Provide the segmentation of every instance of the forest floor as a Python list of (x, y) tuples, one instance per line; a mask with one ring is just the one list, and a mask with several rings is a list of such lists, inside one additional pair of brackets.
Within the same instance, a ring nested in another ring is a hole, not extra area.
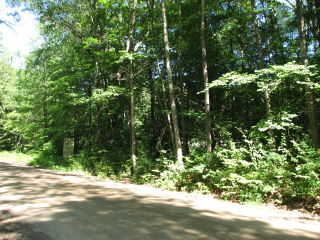
[(0, 160), (0, 240), (9, 240), (47, 240), (51, 239), (62, 240), (120, 240), (125, 239), (136, 240), (189, 239), (276, 239), (287, 240), (320, 239), (320, 217), (296, 211), (290, 211), (278, 209), (273, 206), (243, 205), (215, 199), (209, 195), (192, 194), (166, 191), (148, 186), (130, 184), (98, 179), (94, 177), (29, 167), (24, 165)]

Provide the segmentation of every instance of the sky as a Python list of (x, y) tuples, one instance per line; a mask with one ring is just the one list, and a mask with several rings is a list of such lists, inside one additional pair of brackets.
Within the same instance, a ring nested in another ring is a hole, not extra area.
[[(0, 24), (0, 44), (6, 48), (10, 53), (11, 56), (13, 56), (13, 65), (17, 67), (23, 67), (24, 63), (24, 59), (27, 54), (32, 50), (32, 46), (35, 46), (36, 42), (39, 42), (39, 34), (37, 28), (37, 22), (34, 15), (27, 11), (22, 11), (22, 8), (11, 8), (5, 5), (5, 0), (0, 0), (0, 19), (12, 23), (12, 29), (4, 24)], [(16, 22), (12, 16), (7, 15), (14, 12), (17, 11), (19, 15), (20, 21)]]

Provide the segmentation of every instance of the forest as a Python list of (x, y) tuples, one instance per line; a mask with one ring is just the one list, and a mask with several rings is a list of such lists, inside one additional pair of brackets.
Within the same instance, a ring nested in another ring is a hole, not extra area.
[[(128, 178), (137, 183), (145, 183), (174, 190), (213, 194), (220, 198), (243, 202), (269, 202), (294, 208), (302, 208), (320, 213), (320, 140), (319, 136), (320, 78), (320, 0), (294, 1), (259, 0), (22, 0), (6, 1), (13, 6), (20, 5), (37, 16), (42, 42), (26, 59), (26, 67), (19, 69), (13, 67), (5, 53), (5, 49), (1, 48), (0, 73), (0, 151), (18, 151), (35, 155), (32, 165), (44, 167), (62, 166), (72, 169), (81, 169), (97, 176), (119, 179)], [(69, 157), (63, 157), (64, 140), (74, 139), (74, 154)]]

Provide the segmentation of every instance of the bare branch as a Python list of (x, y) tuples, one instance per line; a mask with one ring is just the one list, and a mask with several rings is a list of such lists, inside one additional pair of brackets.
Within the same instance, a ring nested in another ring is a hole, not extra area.
[(12, 30), (14, 30), (12, 27), (12, 23), (8, 22), (9, 21), (0, 20), (0, 24), (4, 24)]
[(294, 4), (293, 4), (288, 0), (285, 1), (293, 8), (296, 8)]

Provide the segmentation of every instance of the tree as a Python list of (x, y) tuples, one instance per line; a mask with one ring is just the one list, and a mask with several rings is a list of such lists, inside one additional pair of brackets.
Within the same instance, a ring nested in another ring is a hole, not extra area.
[(210, 92), (209, 88), (207, 88), (209, 82), (208, 77), (208, 72), (206, 48), (205, 31), (205, 0), (201, 0), (201, 44), (202, 60), (203, 74), (205, 93), (205, 113), (206, 119), (205, 123), (206, 141), (206, 149), (209, 154), (212, 150), (211, 128), (210, 105)]
[(163, 23), (163, 28), (164, 46), (165, 50), (166, 66), (168, 81), (169, 96), (170, 100), (171, 113), (173, 128), (173, 130), (175, 142), (177, 162), (178, 167), (183, 168), (183, 158), (181, 142), (179, 129), (178, 122), (176, 105), (175, 98), (173, 81), (172, 74), (170, 59), (170, 50), (169, 45), (168, 30), (166, 12), (166, 0), (163, 0), (162, 3), (161, 7)]
[[(130, 60), (129, 58), (129, 92), (130, 96), (129, 105), (129, 112), (130, 118), (129, 116), (130, 130), (130, 138), (131, 154), (132, 168), (132, 172), (135, 173), (137, 164), (136, 149), (135, 125), (135, 113), (134, 109), (135, 107), (134, 88), (133, 63), (132, 56)], [(133, 54), (134, 51), (133, 46), (133, 34), (135, 30), (136, 12), (137, 0), (133, 0), (131, 8), (132, 10), (130, 23), (129, 34), (128, 38), (127, 43), (126, 51), (132, 54)]]

